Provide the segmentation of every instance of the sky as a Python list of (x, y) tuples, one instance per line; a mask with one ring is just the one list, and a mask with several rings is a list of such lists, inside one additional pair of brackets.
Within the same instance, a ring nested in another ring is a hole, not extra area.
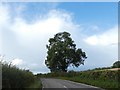
[(11, 63), (16, 66), (23, 69), (28, 69), (32, 71), (34, 73), (45, 73), (50, 72), (48, 68), (47, 68), (45, 64), (45, 60), (47, 55), (47, 51), (46, 46), (48, 43), (49, 38), (53, 38), (56, 33), (65, 31), (69, 32), (77, 47), (78, 48), (82, 48), (82, 50), (86, 52), (88, 58), (85, 60), (84, 65), (80, 65), (78, 68), (68, 67), (68, 70), (74, 70), (78, 71), (96, 68), (101, 67), (107, 67), (111, 66), (114, 62), (118, 60), (118, 3), (116, 2), (50, 2), (17, 2), (19, 3), (11, 2), (3, 2), (5, 3), (0, 3), (0, 54), (4, 61)]

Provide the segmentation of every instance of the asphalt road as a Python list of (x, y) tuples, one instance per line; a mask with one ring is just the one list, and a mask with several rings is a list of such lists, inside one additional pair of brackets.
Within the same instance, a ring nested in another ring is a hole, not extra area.
[(88, 85), (80, 83), (72, 82), (74, 81), (64, 80), (59, 79), (47, 78), (41, 78), (42, 83), (43, 87), (43, 90), (62, 90), (60, 89), (65, 90), (102, 90), (100, 88)]

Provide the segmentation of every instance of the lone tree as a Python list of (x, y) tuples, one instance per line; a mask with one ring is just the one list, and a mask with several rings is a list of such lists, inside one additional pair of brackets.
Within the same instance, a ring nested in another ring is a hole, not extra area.
[(84, 65), (84, 61), (87, 57), (86, 58), (86, 53), (81, 50), (83, 49), (76, 49), (76, 44), (74, 44), (74, 42), (70, 36), (71, 35), (67, 32), (60, 32), (62, 33), (58, 33), (53, 37), (55, 38), (50, 38), (49, 40), (49, 44), (47, 45), (46, 46), (48, 50), (47, 52), (48, 56), (47, 54), (47, 59), (45, 61), (46, 66), (52, 71), (50, 72), (56, 72), (60, 71), (67, 72), (67, 69), (69, 65), (71, 65), (77, 67), (82, 64)]
[(114, 62), (112, 67), (115, 68), (120, 68), (120, 61), (116, 61), (115, 64)]

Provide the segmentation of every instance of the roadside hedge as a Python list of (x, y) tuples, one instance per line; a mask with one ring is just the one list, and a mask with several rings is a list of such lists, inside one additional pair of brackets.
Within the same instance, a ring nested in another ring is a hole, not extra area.
[(37, 74), (37, 77), (41, 77), (42, 79), (42, 77), (49, 78), (56, 78), (65, 79), (77, 82), (84, 83), (95, 86), (103, 88), (109, 90), (117, 90), (115, 89), (119, 90), (117, 89), (120, 88), (120, 82), (119, 84), (120, 78), (120, 70), (87, 70), (89, 71), (74, 72), (76, 71), (63, 72), (59, 72), (44, 74)]
[(10, 89), (8, 90), (12, 90), (13, 88), (20, 89), (21, 87), (21, 90), (22, 90), (28, 87), (33, 83), (34, 83), (36, 78), (33, 74), (33, 73), (28, 70), (25, 70), (17, 68), (17, 67), (10, 64), (4, 63), (2, 63), (2, 87), (3, 89), (8, 88)]

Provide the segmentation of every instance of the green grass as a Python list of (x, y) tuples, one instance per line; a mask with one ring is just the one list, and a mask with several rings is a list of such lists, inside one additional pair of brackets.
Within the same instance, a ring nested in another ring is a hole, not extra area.
[(30, 90), (30, 88), (34, 90), (35, 89), (36, 90), (40, 90), (42, 88), (42, 84), (40, 80), (38, 78), (35, 82), (28, 87)]
[(61, 79), (69, 80), (81, 83), (85, 83), (86, 84), (91, 85), (105, 89), (109, 90), (110, 88), (110, 90), (114, 89), (112, 90), (117, 89), (118, 89), (120, 85), (119, 81), (118, 83), (119, 75), (118, 71), (96, 71), (98, 72), (94, 71), (96, 72), (92, 71), (88, 71), (86, 72), (82, 72), (77, 75), (76, 75), (73, 77), (65, 77), (67, 76), (63, 77), (58, 77)]
[(60, 77), (60, 79), (70, 80), (73, 81), (86, 84), (98, 87), (105, 89), (109, 89), (108, 90), (111, 88), (111, 89), (114, 88), (115, 89), (116, 88), (117, 90), (118, 86), (118, 82), (114, 81), (110, 80), (112, 81), (108, 80), (103, 81), (105, 80), (96, 80), (84, 78), (81, 78), (77, 76), (73, 78), (64, 77)]

